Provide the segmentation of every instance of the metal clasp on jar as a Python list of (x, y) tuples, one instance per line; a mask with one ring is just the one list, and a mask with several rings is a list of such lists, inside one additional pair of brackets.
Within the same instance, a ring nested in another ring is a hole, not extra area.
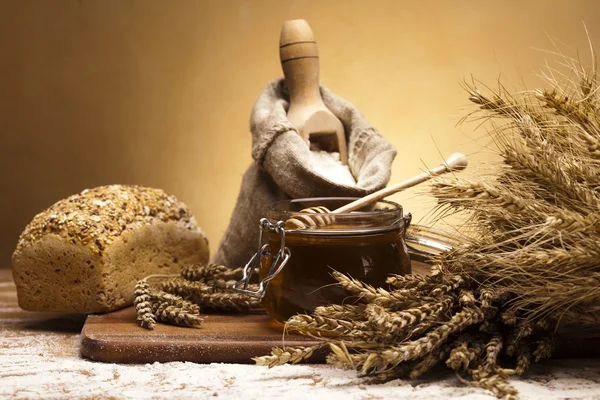
[[(284, 221), (279, 221), (275, 224), (263, 217), (258, 224), (260, 230), (258, 244), (258, 250), (244, 267), (242, 279), (233, 285), (233, 290), (258, 298), (262, 298), (270, 281), (275, 278), (287, 263), (291, 255), (291, 251), (285, 245), (285, 238)], [(263, 233), (266, 231), (274, 232), (280, 235), (281, 246), (276, 255), (272, 260), (267, 276), (263, 280), (259, 282), (258, 290), (254, 291), (248, 288), (251, 279), (254, 274), (258, 274), (258, 269), (262, 257), (271, 255), (271, 249), (269, 244), (262, 245)]]

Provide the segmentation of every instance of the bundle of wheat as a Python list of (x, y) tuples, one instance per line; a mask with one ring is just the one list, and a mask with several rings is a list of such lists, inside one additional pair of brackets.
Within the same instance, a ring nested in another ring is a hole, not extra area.
[[(468, 117), (485, 119), (503, 161), (492, 177), (473, 180), (458, 177), (435, 179), (432, 191), (438, 201), (440, 214), (464, 211), (469, 213), (468, 226), (475, 235), (463, 245), (436, 258), (433, 275), (425, 277), (390, 277), (391, 290), (375, 289), (342, 275), (335, 275), (338, 282), (351, 292), (360, 295), (360, 301), (351, 305), (318, 308), (313, 315), (297, 315), (287, 322), (288, 328), (322, 339), (315, 347), (304, 349), (275, 349), (272, 355), (256, 359), (257, 363), (271, 366), (305, 359), (318, 347), (329, 347), (328, 363), (356, 369), (362, 374), (385, 380), (401, 376), (417, 377), (441, 361), (454, 370), (460, 380), (490, 390), (500, 398), (517, 398), (517, 393), (507, 380), (510, 375), (524, 373), (531, 363), (551, 355), (555, 333), (570, 325), (597, 335), (600, 327), (600, 98), (595, 69), (587, 70), (576, 60), (564, 57), (572, 72), (559, 82), (556, 70), (549, 70), (550, 88), (512, 96), (502, 87), (486, 96), (474, 83), (465, 85), (470, 99), (478, 109)], [(501, 368), (497, 358), (503, 353), (508, 354), (511, 368)]]
[(201, 312), (243, 312), (260, 307), (260, 303), (257, 299), (234, 292), (232, 288), (234, 282), (242, 278), (243, 274), (242, 268), (232, 269), (216, 264), (195, 264), (184, 267), (180, 275), (151, 275), (138, 282), (135, 289), (135, 303), (138, 319), (144, 328), (153, 329), (157, 321), (180, 326), (198, 326), (202, 324)]

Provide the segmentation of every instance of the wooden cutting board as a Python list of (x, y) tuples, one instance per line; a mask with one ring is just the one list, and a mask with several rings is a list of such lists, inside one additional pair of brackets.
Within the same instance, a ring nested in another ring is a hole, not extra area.
[[(261, 311), (256, 311), (251, 314), (241, 315), (207, 315), (201, 328), (188, 328), (159, 324), (152, 331), (142, 328), (136, 320), (135, 309), (131, 307), (108, 314), (88, 316), (82, 331), (81, 352), (84, 357), (97, 361), (121, 363), (144, 363), (182, 361), (202, 363), (222, 362), (227, 363), (253, 363), (252, 358), (269, 354), (273, 347), (292, 346), (309, 346), (315, 343), (309, 338), (296, 334), (287, 333), (283, 337), (283, 326)], [(589, 338), (585, 337), (562, 336), (558, 338), (557, 348), (554, 357), (563, 358), (600, 358), (600, 337)], [(323, 354), (316, 354), (309, 362), (313, 363), (324, 362)]]
[[(276, 322), (263, 311), (256, 311), (251, 314), (237, 315), (206, 315), (202, 326), (198, 328), (185, 328), (158, 323), (153, 331), (142, 328), (136, 320), (135, 309), (130, 307), (113, 313), (88, 316), (82, 331), (81, 352), (83, 356), (96, 361), (124, 363), (143, 363), (181, 361), (188, 361), (202, 363), (220, 362), (231, 363), (253, 363), (252, 358), (269, 354), (272, 348), (286, 345), (297, 346), (309, 346), (315, 343), (309, 337), (289, 333), (283, 334), (283, 325)], [(426, 274), (430, 270), (428, 265), (418, 261), (412, 261), (413, 273)], [(316, 353), (311, 362), (324, 362), (323, 356)]]
[(136, 320), (134, 307), (130, 307), (110, 314), (88, 316), (82, 331), (81, 352), (84, 357), (97, 361), (123, 363), (143, 363), (181, 361), (188, 361), (202, 363), (220, 362), (231, 363), (253, 363), (252, 358), (269, 354), (272, 348), (285, 345), (302, 346), (314, 344), (305, 336), (286, 333), (283, 337), (283, 326), (261, 311), (243, 315), (206, 315), (203, 325), (198, 328), (188, 328), (159, 324), (152, 330), (143, 329)]

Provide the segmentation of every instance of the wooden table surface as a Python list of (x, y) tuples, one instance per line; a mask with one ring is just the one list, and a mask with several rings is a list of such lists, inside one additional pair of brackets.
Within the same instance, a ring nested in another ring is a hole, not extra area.
[[(85, 318), (78, 315), (28, 312), (18, 309), (15, 287), (9, 270), (0, 269), (0, 398), (81, 399), (149, 399), (176, 398), (181, 399), (210, 397), (256, 399), (270, 398), (309, 399), (320, 397), (331, 399), (374, 399), (397, 398), (444, 399), (460, 397), (470, 399), (493, 399), (491, 395), (483, 390), (460, 385), (451, 373), (443, 370), (423, 381), (412, 382), (398, 380), (382, 385), (369, 385), (352, 371), (341, 370), (324, 365), (298, 365), (273, 368), (236, 364), (198, 364), (187, 362), (158, 363), (133, 365), (103, 363), (86, 360), (80, 356), (80, 334)], [(512, 381), (521, 394), (521, 399), (600, 398), (600, 360), (555, 360), (534, 368), (527, 378)]]

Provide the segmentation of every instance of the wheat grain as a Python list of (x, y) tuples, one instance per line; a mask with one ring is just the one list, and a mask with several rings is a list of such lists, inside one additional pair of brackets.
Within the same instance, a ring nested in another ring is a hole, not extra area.
[(333, 304), (328, 306), (319, 306), (314, 310), (314, 314), (322, 316), (325, 316), (336, 319), (349, 320), (361, 320), (365, 315), (365, 306), (351, 305), (345, 304), (343, 305)]
[(136, 285), (134, 292), (135, 297), (134, 304), (137, 314), (137, 319), (141, 321), (141, 326), (151, 330), (155, 328), (156, 318), (152, 310), (152, 293), (149, 285), (146, 280), (141, 280)]
[(497, 368), (497, 359), (503, 346), (503, 339), (501, 335), (496, 333), (492, 337), (486, 345), (485, 352), (485, 358), (480, 366), (480, 370), (492, 374)]
[(539, 362), (542, 359), (550, 357), (553, 351), (554, 347), (554, 340), (552, 336), (546, 336), (539, 340), (535, 349), (532, 354), (534, 358), (535, 362)]
[(220, 274), (227, 272), (228, 268), (222, 265), (210, 264), (192, 264), (194, 265), (189, 265), (184, 268), (181, 273), (182, 277), (189, 281), (199, 281), (208, 278), (212, 278)]
[(308, 347), (300, 347), (294, 348), (290, 347), (282, 348), (276, 348), (272, 349), (271, 355), (267, 356), (253, 358), (257, 365), (265, 365), (271, 368), (275, 366), (290, 363), (294, 364), (310, 358), (316, 350), (320, 349), (326, 345), (321, 343), (316, 345)]
[(320, 331), (332, 333), (346, 334), (355, 330), (363, 328), (359, 322), (355, 321), (354, 322), (338, 319), (325, 317), (317, 315), (312, 316), (303, 314), (299, 314), (289, 318), (286, 322), (286, 327), (308, 332), (315, 331)]
[(182, 326), (198, 326), (202, 324), (203, 319), (197, 314), (185, 308), (166, 304), (167, 303), (163, 303), (158, 306), (155, 312), (156, 317), (163, 322), (166, 322)]
[(488, 376), (485, 376), (478, 379), (474, 379), (473, 384), (475, 386), (483, 388), (492, 392), (497, 398), (504, 400), (518, 400), (518, 393), (516, 389), (505, 380), (507, 379), (499, 375), (492, 375)]

